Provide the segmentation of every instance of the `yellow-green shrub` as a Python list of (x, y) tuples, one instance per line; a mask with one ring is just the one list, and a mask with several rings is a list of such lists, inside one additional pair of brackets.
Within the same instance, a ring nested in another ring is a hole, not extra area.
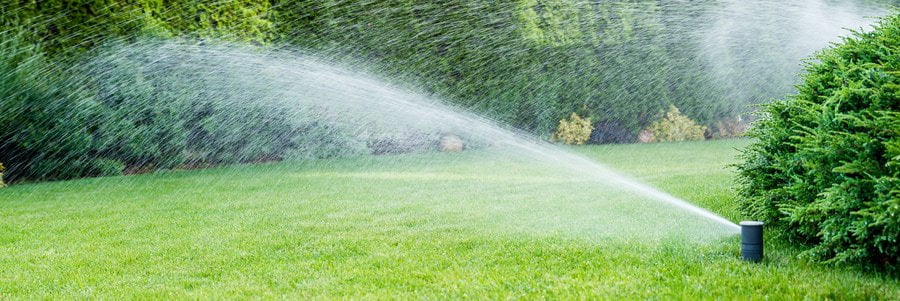
[(6, 186), (4, 181), (3, 180), (3, 173), (5, 170), (4, 164), (0, 163), (0, 187), (4, 187)]
[(699, 124), (680, 112), (678, 108), (672, 105), (666, 113), (663, 118), (651, 124), (644, 132), (648, 136), (645, 142), (658, 142), (681, 141), (703, 140), (706, 127)]
[(559, 124), (553, 138), (556, 141), (560, 141), (567, 144), (584, 144), (590, 137), (592, 130), (592, 124), (590, 119), (583, 119), (575, 113), (572, 113), (568, 119), (560, 120)]

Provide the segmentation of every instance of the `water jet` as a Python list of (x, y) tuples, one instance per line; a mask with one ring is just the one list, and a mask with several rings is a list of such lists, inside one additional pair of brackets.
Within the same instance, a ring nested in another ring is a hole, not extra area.
[[(542, 166), (522, 175), (521, 181), (500, 180), (487, 174), (463, 175), (462, 169), (455, 169), (453, 177), (474, 177), (498, 184), (484, 189), (509, 191), (501, 204), (471, 207), (485, 217), (495, 214), (499, 217), (517, 210), (529, 216), (531, 212), (546, 212), (524, 222), (509, 220), (508, 228), (534, 229), (544, 232), (561, 229), (577, 235), (600, 237), (594, 230), (616, 228), (604, 234), (611, 237), (680, 235), (709, 238), (736, 235), (741, 227), (716, 214), (619, 172), (581, 153), (552, 144), (530, 133), (445, 102), (413, 87), (399, 86), (359, 69), (316, 56), (284, 50), (264, 51), (224, 42), (199, 45), (181, 42), (147, 39), (109, 44), (79, 68), (89, 72), (84, 86), (96, 85), (113, 100), (159, 105), (178, 104), (173, 109), (211, 106), (224, 113), (210, 130), (221, 135), (221, 139), (206, 138), (192, 142), (195, 147), (247, 141), (282, 152), (286, 161), (303, 160), (312, 165), (320, 163), (314, 159), (402, 153), (425, 152), (432, 150), (469, 152), (465, 155), (449, 157), (461, 161), (493, 154), (500, 161), (527, 162), (529, 166)], [(545, 201), (536, 201), (544, 190), (535, 187), (542, 185), (566, 185), (579, 184), (568, 197), (550, 197)], [(405, 173), (422, 173), (420, 165), (405, 165), (400, 156), (376, 159), (381, 164), (396, 166)], [(140, 87), (145, 80), (155, 89), (170, 91), (164, 99), (141, 91), (131, 92), (124, 87)], [(231, 116), (243, 116), (248, 109), (273, 122), (261, 124)], [(243, 133), (269, 133), (271, 140), (246, 139)], [(267, 132), (272, 123), (292, 130)], [(604, 210), (606, 218), (597, 218), (592, 209)], [(467, 201), (439, 195), (440, 200), (458, 202)], [(427, 166), (425, 171), (434, 170), (435, 166)], [(689, 223), (680, 218), (693, 217)], [(589, 196), (585, 189), (597, 192)], [(495, 161), (496, 166), (510, 166)], [(395, 178), (403, 173), (388, 175)]]

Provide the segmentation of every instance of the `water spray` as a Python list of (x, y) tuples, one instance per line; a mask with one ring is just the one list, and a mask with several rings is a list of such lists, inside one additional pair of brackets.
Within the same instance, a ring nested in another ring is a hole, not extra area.
[[(667, 216), (672, 208), (709, 222), (703, 235), (733, 235), (740, 232), (741, 227), (714, 213), (616, 171), (582, 154), (559, 147), (523, 131), (511, 129), (496, 121), (458, 107), (446, 105), (440, 100), (415, 91), (393, 85), (376, 77), (315, 57), (283, 50), (262, 53), (258, 50), (230, 44), (200, 45), (167, 41), (148, 40), (113, 45), (85, 64), (99, 84), (118, 81), (122, 78), (135, 78), (133, 67), (123, 68), (120, 61), (133, 62), (139, 69), (140, 78), (153, 80), (165, 90), (202, 92), (205, 101), (225, 110), (260, 107), (275, 110), (288, 126), (321, 128), (321, 133), (313, 136), (297, 136), (299, 140), (313, 147), (333, 148), (339, 154), (357, 155), (355, 146), (391, 139), (405, 140), (406, 133), (425, 135), (425, 141), (413, 136), (409, 141), (424, 141), (434, 144), (434, 135), (440, 135), (440, 150), (459, 151), (474, 145), (503, 151), (506, 156), (514, 155), (554, 167), (568, 178), (572, 177), (638, 196), (641, 200), (656, 201), (642, 207)], [(109, 92), (134, 102), (157, 101), (153, 97), (132, 99), (117, 86), (108, 87)], [(254, 130), (253, 125), (237, 125), (233, 127)], [(193, 78), (190, 82), (171, 78)]]
[(763, 222), (755, 221), (740, 221), (741, 231), (741, 255), (744, 260), (754, 262), (758, 262), (762, 260), (764, 256), (763, 241)]

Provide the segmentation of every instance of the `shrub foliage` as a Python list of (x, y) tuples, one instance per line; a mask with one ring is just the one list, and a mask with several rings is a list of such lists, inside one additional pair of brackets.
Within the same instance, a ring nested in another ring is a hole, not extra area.
[(328, 125), (318, 125), (279, 100), (279, 91), (237, 79), (251, 70), (231, 68), (218, 56), (200, 57), (166, 42), (143, 42), (136, 46), (111, 44), (97, 49), (93, 59), (69, 66), (66, 77), (55, 76), (62, 73), (33, 46), (12, 36), (0, 42), (0, 98), (9, 100), (0, 103), (3, 114), (0, 120), (0, 160), (10, 165), (9, 179), (55, 180), (89, 176), (119, 175), (126, 171), (141, 172), (163, 169), (274, 160), (290, 157), (311, 158), (329, 157), (366, 150), (348, 145), (354, 137), (341, 137)]
[(53, 0), (49, 1), (5, 1), (0, 14), (0, 23), (10, 30), (0, 34), (0, 112), (0, 160), (8, 164), (7, 180), (46, 180), (121, 174), (125, 171), (144, 171), (188, 165), (229, 163), (281, 157), (292, 143), (287, 136), (301, 132), (297, 127), (287, 126), (277, 110), (259, 106), (248, 108), (227, 107), (216, 102), (235, 98), (229, 95), (202, 95), (197, 75), (184, 69), (172, 68), (165, 76), (148, 77), (142, 67), (152, 65), (135, 59), (136, 55), (118, 54), (119, 60), (96, 61), (92, 56), (111, 57), (105, 49), (149, 36), (157, 38), (179, 36), (233, 40), (263, 44), (270, 40), (269, 0), (249, 0), (207, 2), (188, 0), (163, 1), (151, 0), (126, 1), (110, 0)]
[(663, 118), (654, 122), (647, 128), (645, 132), (648, 136), (644, 142), (665, 142), (684, 141), (703, 140), (707, 127), (698, 124), (687, 116), (681, 113), (677, 107), (671, 106), (668, 111), (664, 114)]
[(590, 119), (583, 119), (575, 113), (572, 113), (568, 119), (560, 120), (556, 131), (553, 136), (554, 140), (569, 144), (579, 145), (587, 142), (590, 137), (593, 128)]
[[(236, 115), (216, 101), (237, 99), (240, 95), (200, 95), (177, 83), (193, 80), (186, 69), (169, 74), (173, 81), (145, 77), (134, 62), (114, 62), (110, 71), (87, 75), (80, 68), (108, 44), (135, 42), (147, 36), (211, 44), (220, 40), (266, 46), (281, 45), (307, 50), (331, 60), (360, 65), (386, 77), (406, 80), (455, 104), (544, 137), (554, 132), (557, 122), (575, 110), (596, 123), (588, 142), (633, 142), (640, 130), (649, 124), (657, 112), (674, 104), (703, 124), (711, 125), (732, 111), (696, 59), (700, 44), (690, 35), (680, 34), (691, 30), (685, 14), (704, 7), (715, 7), (715, 2), (662, 4), (657, 1), (518, 0), (512, 1), (455, 0), (451, 1), (255, 0), (213, 1), (181, 0), (52, 0), (44, 1), (3, 1), (0, 23), (3, 27), (0, 63), (0, 101), (4, 114), (0, 130), (0, 159), (9, 166), (8, 179), (61, 179), (200, 164), (215, 164), (278, 157), (314, 157), (344, 153), (344, 148), (361, 149), (359, 142), (321, 140), (335, 130), (308, 124), (287, 126), (283, 111), (266, 107), (246, 108), (246, 115)], [(199, 140), (219, 147), (199, 146)], [(270, 123), (251, 118), (271, 118)]]
[(884, 18), (872, 32), (856, 32), (841, 43), (818, 54), (807, 66), (803, 81), (796, 94), (765, 106), (749, 134), (758, 140), (743, 152), (743, 163), (739, 164), (739, 193), (743, 210), (747, 216), (765, 221), (770, 226), (786, 229), (794, 239), (812, 246), (804, 254), (829, 263), (862, 263), (895, 271), (900, 257), (900, 76), (900, 14)]
[[(0, 159), (9, 169), (6, 175), (11, 182), (20, 176), (27, 178), (57, 178), (63, 173), (83, 176), (100, 175), (97, 162), (92, 159), (90, 153), (94, 151), (91, 127), (84, 126), (90, 121), (99, 119), (94, 108), (95, 102), (91, 95), (80, 89), (66, 85), (61, 71), (48, 64), (37, 46), (24, 42), (19, 36), (0, 34), (0, 109)], [(65, 166), (65, 172), (61, 172), (60, 166)]]
[(731, 100), (724, 100), (696, 60), (699, 44), (687, 34), (683, 14), (715, 3), (661, 3), (654, 1), (521, 0), (507, 1), (456, 0), (448, 1), (382, 1), (320, 0), (299, 1), (277, 0), (272, 8), (278, 12), (273, 22), (283, 42), (329, 55), (342, 60), (362, 57), (366, 64), (374, 64), (392, 78), (407, 77), (454, 103), (514, 126), (546, 136), (553, 133), (559, 120), (576, 111), (596, 122), (601, 130), (591, 142), (633, 142), (639, 131), (650, 123), (657, 112), (674, 104), (707, 125), (729, 113)]
[(180, 36), (185, 35), (194, 37), (215, 38), (262, 43), (269, 41), (273, 32), (273, 24), (267, 19), (272, 14), (270, 1), (264, 0), (203, 1), (186, 0), (47, 0), (43, 1), (3, 1), (3, 8), (0, 12), (0, 23), (8, 28), (17, 28), (21, 32), (29, 34), (28, 40), (40, 43), (48, 53), (71, 55), (75, 52), (91, 48), (111, 38), (130, 38), (137, 35), (148, 35), (160, 37)]

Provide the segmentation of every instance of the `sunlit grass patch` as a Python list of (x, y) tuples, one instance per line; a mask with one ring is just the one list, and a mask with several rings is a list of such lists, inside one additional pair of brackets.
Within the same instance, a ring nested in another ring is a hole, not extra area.
[[(563, 297), (684, 298), (717, 297), (727, 299), (750, 297), (784, 299), (805, 298), (898, 298), (900, 290), (897, 280), (844, 268), (824, 267), (796, 259), (796, 251), (770, 233), (766, 262), (751, 265), (738, 259), (738, 240), (731, 235), (685, 240), (686, 233), (673, 228), (702, 229), (691, 217), (627, 194), (604, 194), (606, 187), (583, 186), (593, 182), (562, 177), (564, 173), (544, 170), (547, 166), (488, 151), (475, 151), (456, 154), (435, 153), (292, 163), (277, 163), (14, 186), (0, 192), (0, 295), (6, 297), (85, 297), (118, 298), (352, 297), (359, 298)], [(733, 161), (734, 148), (747, 144), (743, 140), (686, 143), (582, 147), (573, 149), (736, 221), (730, 188), (732, 175), (724, 166)], [(679, 218), (645, 225), (647, 218)]]

